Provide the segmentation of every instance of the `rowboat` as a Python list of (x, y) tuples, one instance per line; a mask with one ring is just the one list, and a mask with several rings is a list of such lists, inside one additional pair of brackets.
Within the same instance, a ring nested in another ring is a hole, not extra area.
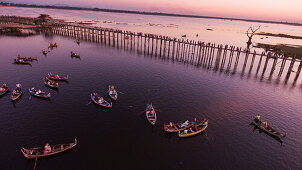
[(22, 60), (24, 59), (17, 58), (15, 60), (14, 58), (14, 63), (17, 64), (30, 64), (28, 65), (32, 64), (28, 61)]
[(109, 95), (113, 100), (117, 100), (118, 94), (113, 85), (109, 85), (109, 90), (108, 91)]
[(180, 123), (174, 123), (164, 124), (164, 130), (167, 132), (178, 132), (186, 129), (191, 127), (196, 124), (196, 121), (192, 122), (190, 122), (187, 120), (186, 122)]
[(22, 85), (18, 83), (17, 85), (16, 83), (16, 89), (14, 89), (10, 97), (12, 101), (14, 101), (18, 99), (22, 96), (23, 92), (21, 86)]
[(29, 89), (30, 94), (37, 97), (44, 98), (50, 98), (51, 96), (51, 94), (47, 92), (41, 91), (40, 89), (36, 89), (33, 87)]
[(80, 55), (76, 53), (72, 52), (71, 53), (71, 57), (81, 58), (80, 57)]
[(156, 112), (152, 105), (152, 103), (148, 104), (147, 103), (146, 112), (146, 117), (150, 124), (155, 125), (157, 118)]
[(286, 132), (285, 134), (282, 134), (278, 132), (268, 125), (267, 124), (266, 122), (262, 122), (260, 119), (260, 115), (257, 119), (257, 117), (254, 119), (252, 123), (257, 127), (265, 132), (270, 135), (274, 137), (276, 137), (280, 139), (285, 137), (286, 136)]
[(44, 49), (43, 48), (42, 53), (45, 55), (47, 55), (49, 51)]
[(58, 88), (59, 86), (58, 82), (57, 82), (53, 80), (51, 80), (46, 77), (44, 79), (44, 84), (49, 87), (52, 88)]
[(106, 100), (97, 93), (91, 93), (91, 98), (94, 103), (101, 106), (105, 107), (110, 108), (112, 107), (112, 103), (107, 102)]
[(48, 73), (48, 78), (53, 80), (62, 81), (67, 81), (69, 77), (68, 75), (66, 76), (60, 76), (56, 74)]
[(33, 159), (45, 157), (53, 155), (69, 150), (73, 148), (77, 145), (77, 141), (75, 138), (74, 142), (65, 144), (49, 145), (47, 144), (51, 151), (47, 152), (45, 151), (45, 147), (31, 148), (29, 149), (21, 148), (21, 151), (24, 156), (25, 157), (29, 159)]
[(0, 88), (0, 97), (6, 94), (9, 90), (8, 86), (5, 84), (3, 84)]
[(56, 49), (58, 45), (56, 44), (58, 43), (50, 43), (48, 47), (48, 48), (52, 48), (56, 47)]
[(19, 57), (18, 55), (17, 59), (20, 59), (26, 61), (34, 61), (35, 59), (35, 61), (39, 60), (35, 57)]
[(208, 120), (205, 119), (202, 123), (194, 125), (191, 127), (184, 130), (178, 132), (179, 137), (189, 137), (200, 133), (204, 131), (208, 126)]

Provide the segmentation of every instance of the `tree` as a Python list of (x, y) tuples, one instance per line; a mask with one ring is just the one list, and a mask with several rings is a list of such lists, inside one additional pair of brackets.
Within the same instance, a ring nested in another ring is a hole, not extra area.
[(249, 28), (246, 32), (248, 39), (247, 43), (247, 47), (249, 50), (251, 43), (252, 45), (252, 39), (253, 37), (260, 28), (260, 25), (258, 28), (254, 28), (250, 27)]

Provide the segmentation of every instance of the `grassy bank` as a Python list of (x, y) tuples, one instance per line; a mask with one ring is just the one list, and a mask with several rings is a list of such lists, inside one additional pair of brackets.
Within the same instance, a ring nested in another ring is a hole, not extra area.
[(295, 58), (300, 59), (302, 56), (302, 46), (297, 45), (283, 44), (272, 45), (270, 44), (258, 43), (256, 46), (256, 47), (265, 49), (271, 51), (286, 55), (290, 56), (291, 57), (297, 57)]
[(278, 37), (285, 38), (298, 39), (302, 39), (302, 37), (300, 36), (296, 36), (284, 34), (277, 34), (269, 33), (262, 32), (255, 34), (258, 35), (267, 36)]

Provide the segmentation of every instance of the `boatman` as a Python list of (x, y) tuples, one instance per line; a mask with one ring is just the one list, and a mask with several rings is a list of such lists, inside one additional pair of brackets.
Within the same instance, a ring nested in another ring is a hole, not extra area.
[(259, 113), (256, 117), (257, 120), (260, 120), (261, 115), (260, 117)]

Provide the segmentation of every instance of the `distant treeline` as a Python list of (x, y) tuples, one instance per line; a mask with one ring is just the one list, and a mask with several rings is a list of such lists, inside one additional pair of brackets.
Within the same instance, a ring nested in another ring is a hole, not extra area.
[(266, 23), (285, 24), (289, 25), (302, 26), (302, 23), (279, 22), (275, 21), (255, 20), (250, 19), (230, 18), (221, 17), (203, 16), (192, 15), (178, 14), (165, 13), (157, 12), (152, 12), (132, 11), (125, 10), (111, 9), (94, 8), (76, 7), (64, 6), (48, 5), (44, 5), (24, 4), (20, 4), (12, 3), (0, 2), (0, 5), (5, 6), (25, 7), (38, 8), (44, 8), (59, 9), (78, 10), (100, 11), (105, 12), (124, 13), (134, 14), (153, 15), (167, 16), (180, 17), (200, 18), (213, 19), (231, 20), (242, 21), (251, 22)]

